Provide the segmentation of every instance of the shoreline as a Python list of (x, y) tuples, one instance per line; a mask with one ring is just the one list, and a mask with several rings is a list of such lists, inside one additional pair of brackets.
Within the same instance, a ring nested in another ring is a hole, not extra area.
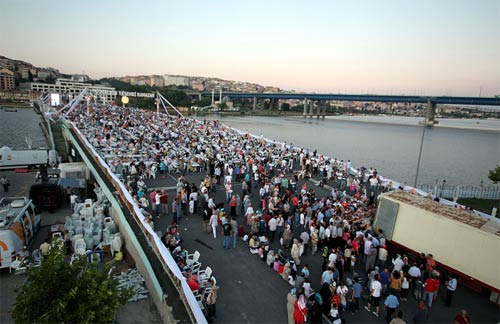
[[(365, 115), (327, 115), (325, 119), (319, 118), (319, 119), (315, 116), (312, 118), (307, 117), (303, 119), (303, 115), (295, 114), (268, 115), (264, 114), (223, 114), (195, 114), (185, 117), (196, 118), (194, 119), (209, 117), (207, 116), (212, 116), (216, 119), (227, 117), (273, 117), (271, 118), (279, 117), (292, 118), (296, 120), (313, 121), (319, 122), (322, 121), (327, 121), (356, 122), (372, 124), (415, 127), (421, 127), (416, 120), (414, 124), (404, 123), (399, 121), (381, 120), (362, 120), (363, 117), (392, 118), (394, 117), (403, 119), (408, 118), (415, 118), (417, 117), (395, 116)], [(473, 131), (478, 131), (496, 133), (500, 133), (500, 128), (490, 127), (479, 127), (464, 125), (456, 125), (436, 124), (432, 127), (448, 129), (459, 129)], [(445, 120), (475, 120), (477, 119), (447, 118)], [(485, 120), (498, 121), (500, 124), (500, 119), (483, 119)], [(359, 119), (352, 119), (348, 117), (355, 117)]]

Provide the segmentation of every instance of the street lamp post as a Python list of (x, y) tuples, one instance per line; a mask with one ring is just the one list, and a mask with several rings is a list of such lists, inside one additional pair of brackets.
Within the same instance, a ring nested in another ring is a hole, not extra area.
[(440, 193), (440, 197), (443, 195), (444, 187), (446, 183), (446, 182), (445, 178), (442, 182), (441, 192)]
[(422, 132), (420, 144), (419, 153), (418, 159), (416, 172), (414, 184), (414, 188), (418, 187), (417, 186), (420, 165), (422, 153), (423, 143), (424, 142), (425, 130), (426, 126), (422, 126)]

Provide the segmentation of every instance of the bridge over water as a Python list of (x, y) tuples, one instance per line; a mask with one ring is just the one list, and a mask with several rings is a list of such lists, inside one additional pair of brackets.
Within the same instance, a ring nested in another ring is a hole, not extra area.
[[(443, 96), (418, 96), (396, 95), (351, 94), (328, 94), (306, 93), (278, 93), (226, 92), (220, 91), (218, 95), (220, 99), (227, 97), (233, 99), (253, 99), (255, 111), (257, 99), (268, 99), (274, 102), (281, 100), (303, 100), (304, 104), (304, 110), (303, 115), (312, 117), (314, 106), (311, 102), (338, 101), (382, 102), (420, 103), (428, 104), (426, 122), (431, 125), (435, 123), (434, 118), (437, 104), (467, 105), (486, 106), (500, 106), (500, 97), (465, 97)], [(200, 96), (211, 97), (213, 103), (215, 94), (213, 91), (200, 93)], [(317, 109), (318, 117), (325, 114), (326, 107), (321, 108), (318, 104)]]

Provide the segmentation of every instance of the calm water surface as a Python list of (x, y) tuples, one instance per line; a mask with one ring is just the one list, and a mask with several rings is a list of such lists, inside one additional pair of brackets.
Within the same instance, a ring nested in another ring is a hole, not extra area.
[(7, 146), (11, 148), (20, 150), (23, 149), (28, 149), (25, 139), (27, 137), (31, 139), (33, 149), (37, 149), (41, 147), (48, 148), (48, 144), (44, 135), (38, 123), (41, 121), (40, 116), (35, 113), (32, 109), (19, 109), (18, 107), (17, 112), (5, 112), (4, 110), (0, 110), (0, 147)]
[[(296, 146), (308, 148), (339, 159), (350, 159), (354, 167), (375, 167), (383, 176), (412, 185), (414, 181), (422, 132), (422, 128), (417, 126), (419, 118), (362, 116), (329, 117), (325, 120), (307, 119), (300, 117), (248, 117), (226, 116), (206, 116), (199, 119), (219, 119), (227, 125), (259, 135), (262, 134), (268, 138), (292, 143)], [(469, 120), (441, 119), (439, 125), (432, 128), (426, 128), (425, 133), (419, 179), (419, 184), (441, 184), (444, 178), (449, 185), (478, 185), (482, 179), (485, 185), (490, 185), (491, 181), (487, 177), (488, 171), (500, 163), (500, 120)]]

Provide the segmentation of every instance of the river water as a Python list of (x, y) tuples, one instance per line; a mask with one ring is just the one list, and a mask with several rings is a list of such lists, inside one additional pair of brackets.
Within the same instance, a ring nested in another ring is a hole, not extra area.
[(32, 148), (37, 149), (41, 147), (48, 148), (48, 143), (38, 123), (41, 121), (40, 116), (35, 113), (32, 109), (22, 109), (18, 108), (16, 112), (5, 112), (4, 110), (0, 110), (0, 147), (7, 146), (13, 149), (21, 150), (24, 149), (29, 149), (24, 138), (29, 138), (32, 142)]
[[(328, 117), (324, 120), (295, 117), (258, 117), (216, 116), (210, 115), (198, 119), (220, 119), (224, 124), (278, 141), (285, 141), (299, 147), (305, 147), (339, 159), (350, 159), (354, 167), (374, 167), (385, 177), (410, 185), (414, 182), (422, 133), (422, 127), (417, 126), (420, 118), (402, 117), (350, 116)], [(418, 184), (442, 184), (443, 179), (449, 185), (479, 185), (481, 180), (489, 186), (492, 182), (487, 178), (488, 172), (500, 163), (500, 120), (477, 120), (439, 119), (439, 125), (430, 128), (426, 128), (425, 132), (419, 178)]]
[[(354, 167), (375, 167), (383, 176), (412, 185), (414, 180), (422, 131), (421, 127), (416, 126), (420, 119), (407, 117), (343, 116), (331, 117), (321, 120), (298, 117), (256, 117), (218, 116), (210, 115), (198, 119), (219, 119), (226, 124), (236, 128), (279, 141), (285, 141), (299, 147), (306, 147), (324, 154), (346, 160), (350, 159)], [(500, 163), (500, 120), (475, 120), (439, 119), (439, 125), (426, 129), (425, 133), (419, 179), (419, 184), (434, 184), (437, 180), (440, 185), (444, 179), (449, 185), (478, 185), (482, 179), (487, 186), (492, 183), (487, 177), (488, 171)], [(18, 109), (17, 112), (7, 112), (0, 110), (0, 147), (7, 146), (17, 149), (28, 149), (24, 138), (29, 137), (33, 143), (32, 148), (47, 147), (47, 142), (39, 125), (40, 118), (32, 109)]]

